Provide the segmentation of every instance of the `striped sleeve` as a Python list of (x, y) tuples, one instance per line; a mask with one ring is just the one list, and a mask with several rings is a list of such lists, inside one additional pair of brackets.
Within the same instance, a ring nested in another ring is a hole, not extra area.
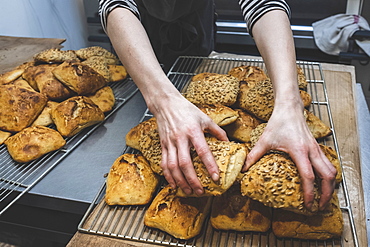
[(251, 35), (253, 26), (257, 21), (260, 18), (266, 13), (272, 10), (276, 10), (277, 9), (285, 11), (289, 17), (289, 19), (291, 14), (289, 6), (286, 2), (285, 0), (239, 0), (239, 4), (241, 7), (242, 13), (246, 22), (247, 26), (247, 30)]
[(140, 19), (140, 14), (138, 10), (137, 5), (134, 0), (99, 0), (99, 14), (101, 23), (104, 31), (106, 32), (107, 22), (107, 18), (110, 12), (114, 9), (118, 7), (120, 7), (128, 9)]

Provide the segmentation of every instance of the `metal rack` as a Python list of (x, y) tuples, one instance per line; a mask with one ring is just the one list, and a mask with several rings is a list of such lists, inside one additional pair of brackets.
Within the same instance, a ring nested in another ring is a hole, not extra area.
[[(213, 229), (207, 220), (201, 233), (195, 238), (188, 240), (179, 240), (160, 230), (146, 227), (143, 223), (143, 219), (148, 206), (108, 206), (103, 200), (105, 193), (105, 183), (101, 188), (79, 225), (78, 230), (87, 233), (145, 242), (149, 243), (184, 247), (207, 246), (299, 246), (330, 246), (334, 247), (339, 246), (359, 246), (347, 188), (345, 173), (343, 179), (337, 190), (344, 221), (344, 230), (341, 238), (321, 241), (290, 239), (279, 239), (270, 231), (263, 233), (249, 232), (221, 231)], [(231, 68), (242, 65), (254, 65), (265, 69), (264, 61), (246, 59), (191, 57), (179, 57), (167, 75), (179, 91), (183, 90), (194, 75), (203, 72), (227, 73)], [(306, 62), (296, 62), (304, 71), (308, 84), (308, 91), (312, 97), (312, 102), (310, 110), (332, 129), (333, 133), (330, 137), (321, 140), (322, 143), (335, 149), (340, 160), (340, 155), (326, 87), (322, 69), (320, 63)], [(143, 115), (142, 121), (151, 116), (148, 111)], [(127, 147), (124, 153), (137, 151)]]
[[(126, 78), (125, 80), (108, 84), (113, 90), (116, 100), (116, 102), (112, 111), (106, 114), (104, 121), (98, 124), (85, 129), (76, 135), (66, 139), (66, 145), (61, 149), (47, 154), (33, 161), (22, 164), (14, 161), (9, 154), (4, 144), (0, 145), (0, 216), (20, 198), (27, 192), (49, 172), (56, 166), (72, 151), (98, 128), (105, 123), (105, 121), (127, 102), (138, 90), (131, 78)], [(55, 126), (48, 126), (50, 127), (55, 129)]]

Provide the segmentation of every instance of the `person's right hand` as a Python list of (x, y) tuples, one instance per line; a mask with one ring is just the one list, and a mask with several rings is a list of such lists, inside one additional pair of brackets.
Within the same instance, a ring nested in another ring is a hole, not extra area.
[(195, 172), (190, 153), (190, 148), (194, 147), (197, 153), (205, 165), (212, 179), (216, 181), (219, 179), (219, 170), (214, 158), (205, 139), (204, 133), (206, 132), (221, 140), (228, 141), (226, 133), (205, 114), (193, 104), (179, 94), (159, 101), (155, 108), (151, 110), (154, 114), (157, 120), (157, 124), (161, 142), (162, 154), (161, 168), (163, 169), (163, 173), (168, 183), (174, 188), (178, 186), (187, 194), (195, 193), (200, 196), (204, 191), (201, 184)]

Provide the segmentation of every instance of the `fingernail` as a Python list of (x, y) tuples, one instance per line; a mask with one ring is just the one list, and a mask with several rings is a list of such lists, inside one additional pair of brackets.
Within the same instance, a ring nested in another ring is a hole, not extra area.
[(197, 189), (195, 192), (196, 194), (200, 196), (201, 195), (203, 194), (203, 190), (201, 189)]
[(192, 192), (192, 190), (188, 188), (186, 188), (182, 190), (186, 193), (184, 194), (190, 195)]
[(218, 181), (219, 179), (219, 175), (217, 173), (213, 173), (212, 176), (212, 180), (214, 181)]

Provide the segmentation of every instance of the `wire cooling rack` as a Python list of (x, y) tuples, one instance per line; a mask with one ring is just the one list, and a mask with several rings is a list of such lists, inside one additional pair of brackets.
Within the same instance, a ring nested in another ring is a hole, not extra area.
[[(271, 230), (265, 233), (214, 230), (207, 219), (200, 234), (191, 240), (179, 240), (164, 232), (157, 229), (146, 227), (142, 221), (148, 206), (109, 206), (103, 200), (105, 193), (105, 183), (101, 188), (78, 226), (78, 230), (81, 232), (137, 241), (153, 244), (184, 247), (209, 246), (217, 246), (234, 247), (251, 246), (302, 247), (329, 247), (358, 247), (358, 240), (348, 193), (345, 175), (343, 173), (343, 180), (337, 189), (344, 222), (344, 230), (341, 238), (322, 241), (316, 240), (283, 239), (275, 237)], [(167, 75), (180, 92), (193, 76), (202, 72), (227, 73), (231, 68), (242, 65), (249, 65), (258, 66), (265, 70), (265, 65), (262, 60), (245, 59), (192, 57), (187, 56), (178, 58)], [(312, 62), (296, 62), (302, 68), (308, 82), (308, 91), (312, 97), (310, 110), (332, 129), (333, 134), (320, 142), (335, 149), (340, 160), (340, 155), (326, 87), (321, 64)], [(142, 121), (152, 116), (149, 110), (143, 115)], [(137, 152), (128, 146), (124, 152)]]
[[(13, 160), (9, 154), (5, 145), (4, 144), (0, 145), (0, 216), (19, 199), (56, 166), (71, 152), (98, 128), (105, 123), (106, 120), (128, 101), (138, 90), (131, 78), (126, 78), (125, 80), (117, 82), (111, 83), (109, 85), (113, 90), (116, 100), (113, 110), (106, 115), (104, 121), (98, 124), (85, 129), (74, 136), (66, 139), (66, 145), (61, 149), (47, 154), (33, 161), (26, 163), (18, 163)], [(48, 126), (50, 127), (55, 129), (55, 126)]]

